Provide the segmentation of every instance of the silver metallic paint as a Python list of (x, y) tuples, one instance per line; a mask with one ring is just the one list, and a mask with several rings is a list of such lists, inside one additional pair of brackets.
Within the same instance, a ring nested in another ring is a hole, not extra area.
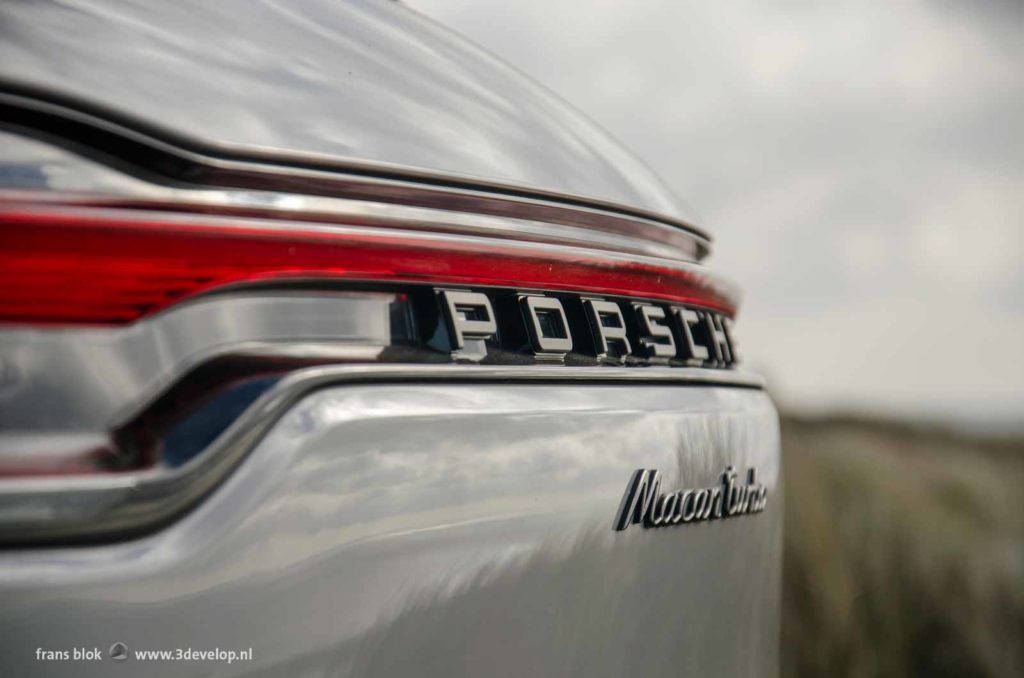
[(613, 371), (598, 367), (495, 367), (440, 365), (342, 365), (299, 370), (284, 378), (255, 402), (199, 456), (175, 470), (159, 469), (130, 474), (105, 474), (97, 476), (0, 479), (0, 536), (5, 541), (115, 536), (147, 529), (176, 517), (207, 494), (239, 466), (259, 440), (302, 396), (316, 389), (339, 383), (452, 381), (483, 384), (495, 382), (613, 384), (633, 383), (720, 384), (758, 388), (760, 379), (742, 372), (692, 368), (653, 368)]
[[(1, 552), (0, 652), (9, 675), (45, 669), (48, 675), (112, 675), (110, 662), (37, 665), (34, 648), (102, 647), (121, 640), (131, 648), (254, 648), (254, 662), (231, 664), (150, 663), (143, 669), (131, 658), (125, 670), (156, 676), (196, 675), (524, 676), (529, 675), (776, 675), (782, 506), (776, 413), (762, 390), (670, 385), (445, 384), (342, 385), (311, 393), (282, 418), (242, 465), (204, 504), (164, 531), (140, 540), (107, 546)], [(660, 468), (671, 486), (712, 483), (727, 465), (756, 466), (771, 498), (764, 513), (668, 530), (614, 532), (609, 528), (625, 482), (637, 467)]]
[(86, 0), (70, 4), (53, 1), (0, 3), (0, 80), (56, 92), (221, 148), (330, 159), (357, 169), (398, 169), (428, 177), (463, 177), (623, 204), (693, 223), (693, 213), (672, 195), (646, 167), (590, 121), (555, 96), (480, 49), (398, 3), (375, 0), (342, 2), (269, 0), (259, 3), (237, 0), (214, 2), (132, 3)]

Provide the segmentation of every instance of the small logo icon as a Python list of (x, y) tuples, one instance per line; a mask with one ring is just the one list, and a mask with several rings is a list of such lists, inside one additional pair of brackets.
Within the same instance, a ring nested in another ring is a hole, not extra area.
[(119, 642), (115, 642), (110, 648), (109, 653), (110, 659), (115, 662), (125, 662), (128, 658), (128, 649), (125, 643)]

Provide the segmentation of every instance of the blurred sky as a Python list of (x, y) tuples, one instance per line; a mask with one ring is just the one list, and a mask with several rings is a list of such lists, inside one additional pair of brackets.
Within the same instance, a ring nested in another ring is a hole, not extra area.
[(408, 5), (466, 36), (541, 82), (597, 121), (654, 168), (700, 215), (717, 240), (711, 264), (741, 284), (746, 296), (737, 329), (745, 362), (769, 377), (774, 393), (785, 407), (809, 410), (852, 409), (882, 414), (1024, 427), (1024, 94), (1024, 2), (850, 2), (846, 3), (541, 0), (495, 3), (466, 0), (407, 0)]

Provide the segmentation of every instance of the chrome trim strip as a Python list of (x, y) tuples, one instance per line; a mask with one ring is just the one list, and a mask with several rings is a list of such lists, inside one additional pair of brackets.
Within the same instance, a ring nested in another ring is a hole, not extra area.
[(731, 386), (760, 389), (764, 384), (759, 377), (743, 372), (688, 368), (647, 367), (627, 370), (603, 367), (502, 367), (449, 365), (439, 366), (347, 365), (302, 369), (286, 377), (249, 407), (204, 453), (173, 472), (146, 471), (134, 475), (0, 481), (0, 530), (0, 543), (5, 545), (39, 542), (58, 542), (128, 538), (161, 527), (188, 509), (214, 489), (230, 473), (283, 414), (301, 398), (318, 389), (341, 384), (412, 383), (436, 382), (455, 383), (555, 383), (586, 385), (603, 383), (702, 385)]
[[(463, 177), (398, 166), (338, 159), (306, 153), (282, 153), (199, 143), (140, 121), (120, 119), (109, 111), (87, 111), (81, 102), (55, 102), (44, 99), (50, 93), (22, 90), (10, 83), (0, 83), (7, 91), (0, 91), (0, 126), (63, 141), (68, 146), (106, 164), (135, 166), (167, 182), (194, 187), (245, 189), (348, 198), (545, 221), (615, 232), (627, 231), (641, 224), (667, 226), (687, 234), (696, 244), (698, 261), (710, 253), (711, 235), (692, 224), (645, 210), (595, 199), (473, 177)], [(80, 127), (79, 136), (68, 133)]]
[(308, 357), (314, 360), (373, 360), (394, 339), (389, 321), (389, 307), (394, 294), (340, 289), (336, 291), (236, 290), (196, 297), (129, 325), (111, 328), (99, 327), (51, 328), (0, 324), (0, 366), (10, 367), (6, 380), (0, 378), (0, 443), (5, 430), (70, 431), (113, 430), (129, 421), (187, 373), (214, 359), (236, 356)]
[[(271, 219), (304, 224), (311, 228), (334, 229), (349, 224), (382, 229), (456, 236), (475, 236), (501, 239), (506, 242), (520, 242), (559, 245), (660, 258), (690, 263), (698, 259), (694, 239), (669, 226), (653, 222), (635, 221), (629, 227), (596, 229), (513, 217), (470, 213), (390, 203), (261, 191), (180, 188), (127, 180), (120, 186), (131, 193), (69, 193), (51, 189), (19, 190), (0, 188), (0, 201), (33, 207), (107, 209), (165, 215), (173, 213), (193, 217), (212, 216), (245, 220)], [(82, 163), (87, 170), (96, 166)]]

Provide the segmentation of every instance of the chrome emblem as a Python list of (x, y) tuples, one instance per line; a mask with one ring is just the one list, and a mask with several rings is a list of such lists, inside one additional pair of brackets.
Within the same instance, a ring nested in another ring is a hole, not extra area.
[(634, 472), (623, 496), (613, 527), (614, 531), (623, 531), (634, 523), (646, 528), (666, 527), (691, 522), (712, 520), (763, 511), (767, 502), (767, 488), (756, 481), (756, 468), (749, 468), (746, 484), (738, 484), (736, 471), (731, 467), (727, 467), (719, 484), (707, 488), (691, 489), (662, 493), (660, 473), (656, 470), (640, 469)]
[(535, 295), (520, 295), (520, 301), (527, 326), (533, 351), (537, 354), (562, 355), (573, 350), (573, 342), (568, 329), (569, 325), (562, 304), (558, 299)]
[(439, 290), (439, 298), (443, 301), (445, 314), (452, 340), (452, 353), (454, 357), (477, 361), (485, 357), (487, 353), (484, 341), (496, 334), (497, 326), (490, 301), (485, 294), (456, 290)]
[(473, 291), (462, 289), (436, 289), (435, 323), (428, 306), (419, 305), (422, 315), (417, 322), (427, 331), (426, 345), (460, 362), (523, 362), (518, 356), (529, 356), (536, 362), (578, 364), (698, 366), (708, 368), (730, 368), (738, 362), (729, 318), (717, 312), (671, 304), (591, 297), (565, 292), (547, 293), (492, 289), (485, 291)]

